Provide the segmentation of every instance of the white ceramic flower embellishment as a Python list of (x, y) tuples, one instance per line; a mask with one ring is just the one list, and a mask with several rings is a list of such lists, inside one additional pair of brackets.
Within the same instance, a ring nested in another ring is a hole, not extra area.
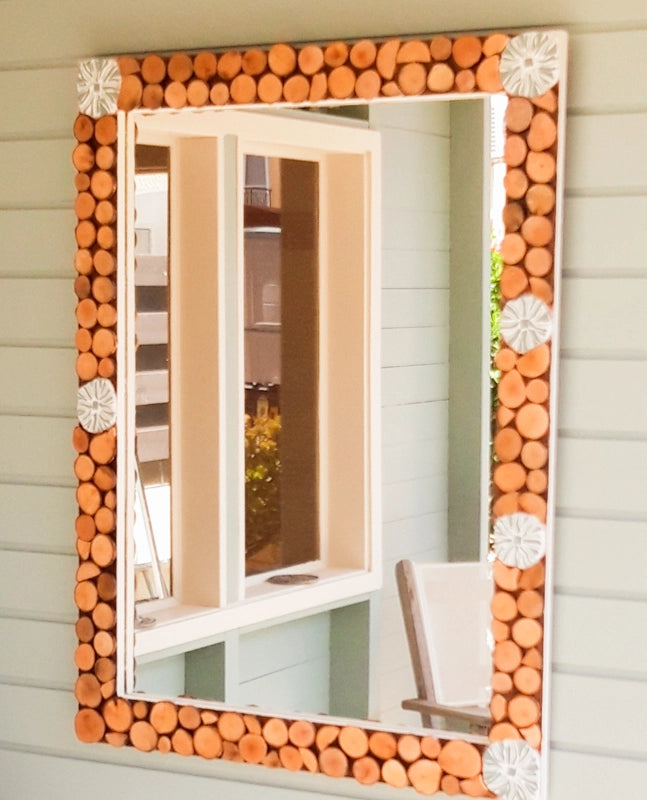
[(115, 113), (117, 109), (117, 100), (121, 84), (121, 77), (118, 65), (114, 59), (102, 58), (95, 58), (80, 62), (77, 86), (80, 112), (95, 118)]
[(516, 740), (508, 739), (495, 742), (488, 747), (483, 756), (483, 779), (488, 788), (502, 800), (536, 800), (539, 793), (539, 754), (523, 739)]
[(502, 310), (500, 320), (500, 332), (506, 343), (518, 353), (523, 354), (544, 343), (550, 339), (552, 331), (552, 317), (549, 307), (543, 301), (531, 294), (526, 294), (509, 301)]
[(542, 95), (557, 83), (559, 75), (558, 43), (555, 37), (547, 32), (528, 32), (512, 38), (502, 53), (500, 64), (500, 74), (502, 83), (508, 94), (532, 98)]
[(493, 550), (497, 558), (506, 565), (523, 569), (528, 568), (539, 562), (545, 553), (546, 545), (546, 527), (535, 516), (521, 512), (505, 515), (495, 521), (493, 533)]
[(77, 392), (77, 414), (81, 426), (90, 433), (98, 433), (109, 429), (116, 422), (116, 396), (115, 391), (110, 381), (104, 378), (97, 378), (85, 384)]

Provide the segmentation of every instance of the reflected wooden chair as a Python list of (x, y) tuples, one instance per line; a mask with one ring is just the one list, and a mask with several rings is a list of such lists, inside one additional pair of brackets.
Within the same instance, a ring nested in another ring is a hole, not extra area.
[(404, 559), (396, 565), (396, 577), (418, 697), (404, 700), (402, 708), (420, 712), (423, 726), (478, 733), (486, 733), (491, 723), (489, 703), (492, 668), (490, 640), (491, 619), (490, 604), (492, 587), (487, 564), (477, 562), (463, 563), (417, 563)]

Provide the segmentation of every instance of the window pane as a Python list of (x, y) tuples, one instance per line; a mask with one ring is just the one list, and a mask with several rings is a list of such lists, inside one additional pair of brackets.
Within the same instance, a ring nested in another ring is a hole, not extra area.
[(136, 430), (136, 477), (134, 538), (135, 544), (136, 599), (140, 601), (168, 596), (171, 587), (170, 472), (169, 431), (168, 281), (168, 185), (169, 153), (167, 147), (137, 145), (136, 151), (135, 198), (135, 296), (137, 323), (135, 426)]
[(288, 567), (319, 558), (318, 505), (318, 268), (318, 165), (314, 162), (248, 156), (246, 177), (254, 176), (254, 190), (258, 188), (262, 175), (266, 191), (245, 191), (245, 355), (245, 542), (247, 575)]

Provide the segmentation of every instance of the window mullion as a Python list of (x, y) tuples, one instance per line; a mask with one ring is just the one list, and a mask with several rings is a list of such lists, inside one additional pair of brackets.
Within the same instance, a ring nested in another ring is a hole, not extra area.
[(238, 136), (227, 134), (218, 139), (219, 156), (217, 225), (219, 234), (218, 267), (219, 300), (218, 319), (218, 359), (220, 394), (218, 400), (223, 416), (220, 456), (219, 489), (222, 500), (219, 527), (221, 554), (221, 577), (226, 605), (244, 599), (244, 506), (243, 389), (244, 385), (243, 352), (244, 343), (243, 330), (243, 215), (242, 211), (244, 176), (244, 162), (238, 146)]

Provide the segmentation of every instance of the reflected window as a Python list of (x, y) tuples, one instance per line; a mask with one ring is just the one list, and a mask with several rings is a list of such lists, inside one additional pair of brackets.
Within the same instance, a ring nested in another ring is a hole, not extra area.
[(319, 559), (319, 499), (317, 458), (318, 396), (318, 341), (319, 335), (318, 312), (319, 265), (318, 238), (318, 163), (248, 155), (246, 174), (249, 181), (252, 163), (256, 172), (266, 176), (264, 194), (245, 188), (245, 218), (244, 251), (245, 332), (244, 349), (245, 389), (245, 560), (247, 576)]
[[(136, 489), (133, 494), (136, 600), (169, 603), (182, 615), (200, 607), (222, 612), (233, 604), (264, 601), (261, 616), (271, 613), (269, 601), (287, 609), (274, 587), (311, 580), (332, 586), (315, 600), (299, 594), (300, 607), (316, 606), (365, 592), (379, 582), (378, 489), (376, 485), (378, 381), (378, 230), (379, 135), (362, 127), (292, 117), (223, 112), (211, 115), (141, 115), (136, 132), (133, 252), (136, 321), (131, 336), (137, 390), (135, 403)], [(204, 619), (204, 634), (240, 624), (222, 614)], [(157, 222), (149, 220), (154, 194), (162, 182)], [(148, 616), (151, 607), (136, 610), (136, 617)], [(336, 584), (346, 577), (347, 589)]]
[(168, 597), (171, 591), (171, 539), (170, 506), (171, 470), (169, 440), (168, 231), (169, 174), (169, 147), (138, 145), (136, 155), (135, 194), (134, 198), (135, 224), (135, 259), (134, 286), (136, 309), (135, 374), (135, 446), (136, 450), (134, 507), (135, 597), (141, 601)]

